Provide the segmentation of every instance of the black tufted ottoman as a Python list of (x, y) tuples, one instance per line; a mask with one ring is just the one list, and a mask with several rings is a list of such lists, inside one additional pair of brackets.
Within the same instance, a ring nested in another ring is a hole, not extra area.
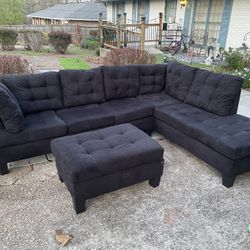
[(72, 197), (76, 214), (85, 211), (85, 200), (107, 192), (113, 191), (142, 181), (149, 180), (149, 184), (153, 187), (158, 187), (163, 171), (163, 148), (155, 141), (142, 131), (130, 124), (123, 124), (98, 130), (60, 138), (52, 141), (51, 148), (56, 160), (56, 164), (60, 180), (65, 183)]

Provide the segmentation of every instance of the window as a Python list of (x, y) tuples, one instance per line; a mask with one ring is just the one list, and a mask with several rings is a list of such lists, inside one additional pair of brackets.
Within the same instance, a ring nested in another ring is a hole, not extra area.
[(224, 9), (225, 4), (225, 0), (219, 0), (221, 1), (213, 0), (196, 0), (195, 2), (195, 6), (193, 20), (192, 30), (202, 30), (207, 32), (208, 42), (209, 43), (211, 43), (214, 39), (218, 40)]
[(165, 0), (165, 22), (170, 23), (174, 23), (176, 18), (177, 2), (177, 0)]

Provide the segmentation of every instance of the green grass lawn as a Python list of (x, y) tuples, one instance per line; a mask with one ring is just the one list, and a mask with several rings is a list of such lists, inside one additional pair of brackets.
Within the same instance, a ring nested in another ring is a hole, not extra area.
[(59, 62), (61, 66), (65, 69), (79, 69), (86, 70), (91, 68), (89, 64), (86, 63), (86, 62), (79, 58), (59, 58)]
[(155, 55), (156, 59), (156, 64), (160, 64), (164, 63), (164, 54), (157, 54)]

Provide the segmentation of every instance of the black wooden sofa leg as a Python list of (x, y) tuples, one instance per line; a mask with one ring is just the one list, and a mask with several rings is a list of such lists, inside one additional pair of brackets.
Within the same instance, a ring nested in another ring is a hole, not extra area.
[(76, 199), (73, 198), (73, 202), (74, 208), (76, 213), (78, 214), (86, 211), (85, 200), (79, 199), (80, 200)]
[(229, 188), (233, 186), (234, 182), (234, 181), (236, 177), (235, 175), (227, 175), (223, 174), (222, 179), (222, 183), (225, 187)]
[(8, 168), (7, 163), (3, 163), (5, 164), (0, 164), (0, 175), (4, 175), (9, 173), (9, 172)]
[(154, 188), (158, 186), (159, 186), (161, 177), (156, 177), (150, 180), (149, 181), (150, 186), (154, 187)]

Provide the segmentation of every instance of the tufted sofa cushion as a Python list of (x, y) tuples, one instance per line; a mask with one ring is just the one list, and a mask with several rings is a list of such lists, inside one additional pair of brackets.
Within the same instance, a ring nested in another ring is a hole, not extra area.
[(100, 103), (105, 101), (103, 82), (101, 69), (94, 69), (90, 70), (65, 70), (59, 71), (59, 73), (63, 90), (63, 101), (65, 107), (70, 107), (89, 104), (93, 104)]
[(139, 87), (139, 67), (135, 65), (130, 65), (126, 66), (115, 66), (103, 67), (104, 86), (105, 90), (106, 100), (116, 99), (130, 97), (134, 97), (138, 95)]
[(146, 102), (154, 106), (155, 107), (163, 106), (167, 105), (171, 105), (181, 103), (180, 101), (175, 98), (172, 97), (168, 95), (163, 91), (159, 93), (147, 94), (143, 95), (139, 95), (136, 99)]
[(198, 70), (188, 94), (185, 100), (185, 102), (193, 105), (218, 115), (225, 116), (230, 115), (232, 109), (234, 104), (237, 100), (241, 90), (242, 83), (242, 79), (234, 76), (213, 73), (206, 70)]
[(233, 116), (220, 117), (215, 120), (206, 120), (202, 121), (193, 128), (193, 135), (196, 139), (200, 141), (209, 147), (229, 158), (234, 160), (241, 159), (250, 155), (250, 119), (246, 117), (239, 115), (231, 115)]
[(207, 120), (216, 119), (218, 118), (218, 116), (187, 104), (182, 103), (180, 104), (173, 105), (167, 106), (161, 106), (156, 108), (154, 114), (155, 118), (160, 120), (182, 132), (189, 136), (193, 137), (192, 136), (193, 129), (196, 124), (199, 124)]
[(189, 89), (190, 88), (196, 73), (198, 69), (196, 68), (187, 66), (177, 62), (169, 62), (167, 68), (166, 83), (166, 87), (165, 92), (170, 95), (182, 101), (185, 99)]
[(124, 99), (120, 99), (112, 100), (102, 104), (101, 106), (105, 108), (106, 112), (109, 113), (113, 114), (115, 118), (115, 123), (117, 124), (129, 122), (142, 119), (153, 116), (154, 107), (152, 104), (137, 100), (136, 98), (122, 98)]
[(56, 111), (57, 115), (66, 123), (68, 129), (68, 133), (71, 134), (87, 131), (104, 127), (109, 126), (115, 124), (115, 119), (114, 114), (110, 113), (112, 112), (107, 112), (101, 105), (97, 104), (91, 104), (89, 105), (80, 106), (69, 108), (63, 109)]
[(3, 125), (6, 130), (7, 131), (11, 133), (17, 133), (21, 131), (24, 127), (24, 117), (22, 112), (16, 99), (9, 89), (3, 84), (0, 81), (0, 121)]
[(160, 65), (140, 65), (139, 68), (140, 86), (139, 90), (139, 94), (145, 94), (158, 93), (164, 90), (165, 89), (167, 65), (163, 64), (158, 64)]
[(67, 172), (71, 182), (76, 183), (115, 173), (116, 172), (146, 164), (157, 162), (161, 162), (163, 157), (163, 149), (157, 142), (153, 140), (146, 134), (132, 125), (130, 124), (123, 124), (94, 131), (82, 133), (77, 135), (60, 138), (53, 140), (51, 144), (52, 151), (58, 161), (63, 162), (64, 167)]
[(63, 107), (62, 98), (62, 90), (60, 84), (59, 76), (57, 72), (46, 72), (46, 73), (27, 75), (11, 75), (2, 77), (2, 81), (12, 92), (18, 101), (21, 108), (24, 114), (35, 113), (41, 111), (50, 110), (54, 110), (59, 109)]
[(9, 133), (5, 130), (0, 130), (0, 147), (4, 147), (23, 144), (31, 142), (36, 142), (40, 140), (55, 138), (61, 136), (67, 135), (67, 127), (65, 123), (56, 115), (54, 111), (44, 111), (34, 114), (30, 114), (25, 117), (25, 128), (20, 132), (16, 134)]

